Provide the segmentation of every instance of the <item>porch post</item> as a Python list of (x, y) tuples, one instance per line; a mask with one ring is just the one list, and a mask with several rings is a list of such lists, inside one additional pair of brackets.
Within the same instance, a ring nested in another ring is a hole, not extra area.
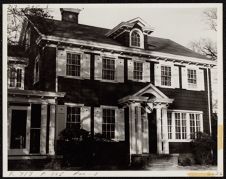
[(157, 133), (157, 154), (162, 154), (162, 142), (161, 127), (161, 108), (162, 107), (158, 106), (156, 108), (156, 117)]
[(162, 127), (163, 133), (162, 131), (163, 137), (163, 154), (169, 154), (169, 146), (168, 137), (168, 133), (167, 118), (167, 109), (168, 108), (164, 107), (162, 109)]
[(142, 129), (141, 124), (142, 126), (141, 121), (141, 106), (139, 102), (136, 106), (137, 106), (137, 116), (135, 117), (137, 117), (136, 121), (137, 119), (136, 129), (137, 127), (136, 136), (136, 140), (137, 154), (142, 154), (142, 144), (143, 146), (142, 141)]
[(47, 120), (47, 104), (42, 104), (41, 107), (41, 124), (40, 139), (40, 154), (45, 155), (46, 153), (46, 136)]
[(135, 128), (135, 104), (133, 103), (132, 102), (129, 106), (129, 128), (130, 144), (130, 155), (132, 154), (136, 154), (136, 143)]
[(55, 133), (55, 109), (56, 109), (54, 104), (51, 104), (50, 107), (50, 116), (49, 131), (49, 154), (51, 155), (55, 155), (54, 145)]

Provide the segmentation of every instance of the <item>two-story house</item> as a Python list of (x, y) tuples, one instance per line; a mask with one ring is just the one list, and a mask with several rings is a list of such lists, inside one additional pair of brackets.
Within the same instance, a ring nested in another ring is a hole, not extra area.
[[(62, 21), (29, 16), (24, 21), (21, 42), (25, 43), (27, 59), (26, 68), (16, 69), (16, 74), (24, 74), (22, 78), (25, 78), (23, 86), (19, 77), (10, 77), (9, 88), (21, 86), (21, 89), (8, 90), (11, 102), (9, 108), (9, 153), (11, 157), (16, 155), (27, 156), (40, 156), (55, 155), (60, 132), (66, 128), (81, 128), (90, 132), (93, 136), (98, 133), (105, 137), (114, 141), (112, 145), (122, 144), (126, 150), (129, 157), (146, 155), (150, 153), (165, 154), (190, 152), (189, 144), (196, 136), (197, 132), (201, 131), (211, 134), (211, 97), (210, 68), (216, 66), (214, 62), (202, 55), (198, 54), (171, 40), (152, 36), (153, 28), (140, 18), (135, 18), (126, 22), (122, 22), (112, 29), (107, 29), (79, 24), (79, 9), (61, 9)], [(20, 128), (18, 136), (14, 135), (16, 127)], [(22, 108), (24, 112), (17, 111)], [(21, 140), (17, 137), (23, 136)], [(19, 154), (14, 151), (21, 151)], [(19, 115), (20, 118), (14, 117)]]

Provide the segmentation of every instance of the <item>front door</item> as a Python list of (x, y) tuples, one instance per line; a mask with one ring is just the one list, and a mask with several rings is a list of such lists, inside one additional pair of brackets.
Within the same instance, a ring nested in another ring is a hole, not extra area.
[(9, 111), (10, 112), (9, 119), (9, 126), (10, 135), (8, 139), (9, 139), (9, 154), (12, 155), (19, 155), (28, 154), (29, 150), (28, 148), (29, 134), (28, 130), (29, 124), (28, 126), (29, 114), (28, 107), (20, 106), (16, 107), (15, 105), (15, 107), (11, 107)]
[(156, 111), (157, 110), (153, 109), (152, 113), (148, 113), (149, 129), (149, 153), (155, 153), (156, 155), (157, 151), (157, 133), (156, 118)]

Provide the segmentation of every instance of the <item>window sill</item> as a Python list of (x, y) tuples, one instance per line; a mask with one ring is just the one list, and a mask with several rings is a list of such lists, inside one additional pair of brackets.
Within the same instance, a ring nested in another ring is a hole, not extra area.
[(101, 79), (96, 80), (99, 81), (103, 82), (116, 83), (120, 83), (118, 81), (114, 80)]
[(158, 87), (164, 88), (175, 89), (175, 87), (171, 86), (158, 85), (160, 86)]
[(8, 89), (17, 89), (24, 90), (24, 87), (9, 87), (8, 85)]
[(87, 78), (76, 76), (64, 76), (58, 75), (58, 77), (60, 77), (72, 79), (76, 79), (83, 80)]
[(191, 142), (193, 140), (191, 139), (168, 139), (168, 142)]

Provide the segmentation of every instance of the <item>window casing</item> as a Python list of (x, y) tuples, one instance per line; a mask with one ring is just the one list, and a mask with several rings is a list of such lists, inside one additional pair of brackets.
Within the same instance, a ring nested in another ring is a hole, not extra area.
[(111, 58), (103, 58), (102, 65), (103, 65), (102, 68), (102, 79), (109, 80), (114, 80), (115, 78), (115, 60)]
[(72, 53), (67, 53), (67, 59), (66, 70), (66, 74), (67, 76), (71, 76), (80, 77), (81, 69), (81, 56), (80, 54)]
[(169, 66), (161, 66), (161, 85), (164, 86), (171, 86), (171, 76), (172, 78), (171, 71), (171, 67)]
[(23, 73), (24, 73), (22, 68), (20, 67), (10, 67), (9, 70), (9, 88), (16, 88), (23, 89)]
[(103, 108), (103, 115), (102, 130), (102, 134), (105, 138), (110, 139), (114, 139), (115, 137), (115, 111), (116, 113), (115, 109), (107, 108)]
[(187, 69), (187, 73), (188, 83), (188, 87), (192, 88), (196, 88), (197, 86), (197, 71), (192, 69)]
[(167, 115), (168, 133), (168, 137), (169, 141), (190, 141), (191, 139), (195, 139), (197, 136), (197, 132), (203, 131), (202, 130), (202, 113), (198, 112), (188, 112), (172, 111), (168, 111)]
[(71, 106), (67, 106), (67, 118), (66, 127), (68, 128), (77, 130), (80, 129), (81, 115), (81, 108), (79, 107)]
[(133, 31), (131, 34), (131, 46), (138, 47), (142, 46), (141, 45), (141, 38), (139, 33), (137, 32), (139, 31)]
[(141, 62), (134, 62), (134, 67), (133, 76), (135, 80), (142, 80), (143, 79), (142, 75), (143, 77), (143, 63)]

